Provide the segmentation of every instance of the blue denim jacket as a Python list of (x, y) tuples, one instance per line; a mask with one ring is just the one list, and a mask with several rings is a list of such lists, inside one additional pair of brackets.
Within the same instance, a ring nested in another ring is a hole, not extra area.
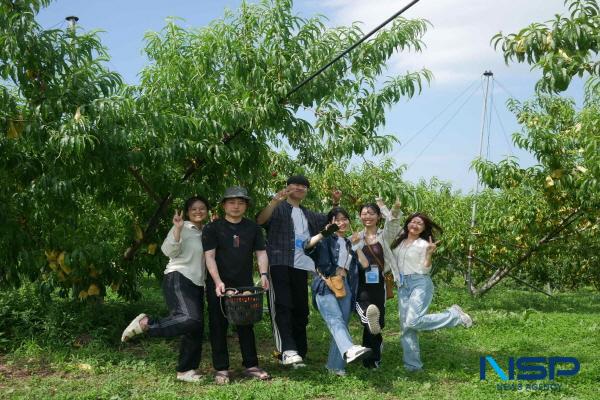
[[(333, 235), (323, 239), (312, 249), (306, 253), (314, 260), (316, 269), (323, 275), (327, 277), (334, 274), (338, 266), (339, 253), (340, 247), (337, 235)], [(346, 238), (344, 238), (351, 261), (348, 270), (347, 279), (350, 290), (352, 309), (354, 310), (357, 296), (359, 263), (357, 254), (352, 250), (350, 241)], [(316, 309), (315, 294), (323, 295), (326, 294), (333, 294), (329, 288), (318, 274), (314, 274), (311, 287), (313, 298), (313, 304)]]

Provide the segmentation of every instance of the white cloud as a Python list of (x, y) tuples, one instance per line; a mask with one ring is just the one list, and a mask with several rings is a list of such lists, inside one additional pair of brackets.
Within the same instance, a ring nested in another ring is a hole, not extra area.
[[(389, 72), (394, 74), (425, 67), (433, 71), (437, 84), (459, 84), (466, 81), (471, 81), (485, 70), (503, 71), (507, 68), (504, 64), (502, 55), (491, 47), (490, 42), (491, 37), (500, 31), (507, 33), (515, 32), (535, 21), (542, 22), (553, 18), (554, 13), (561, 13), (565, 10), (563, 0), (497, 0), (493, 1), (473, 0), (421, 0), (403, 15), (408, 18), (423, 18), (429, 20), (433, 25), (424, 37), (427, 48), (422, 54), (405, 53), (394, 56), (388, 64)], [(406, 0), (321, 0), (320, 6), (327, 10), (327, 14), (334, 25), (348, 25), (355, 21), (363, 22), (362, 30), (366, 33), (410, 2)], [(530, 66), (518, 66), (514, 63), (511, 67), (511, 74), (527, 74)]]

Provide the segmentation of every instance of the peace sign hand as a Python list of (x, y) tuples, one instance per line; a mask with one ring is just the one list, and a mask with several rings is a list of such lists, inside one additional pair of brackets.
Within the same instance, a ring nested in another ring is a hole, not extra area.
[(320, 231), (320, 234), (324, 235), (323, 236), (323, 237), (327, 237), (331, 235), (336, 232), (339, 228), (339, 226), (333, 221), (335, 221), (335, 217), (330, 224), (327, 224), (325, 228)]
[(381, 193), (379, 193), (377, 197), (375, 199), (376, 204), (381, 208), (384, 208), (386, 205), (381, 195)]
[(350, 239), (352, 244), (354, 245), (358, 244), (361, 240), (360, 233), (358, 232), (353, 232)]
[(279, 202), (285, 200), (287, 197), (289, 193), (289, 190), (286, 188), (275, 194), (275, 195), (273, 198), (274, 200)]
[(175, 213), (172, 220), (173, 224), (176, 229), (180, 230), (184, 227), (183, 211), (179, 212), (178, 210), (175, 210)]
[(437, 245), (441, 240), (434, 242), (433, 241), (431, 236), (429, 236), (429, 243), (427, 244), (426, 251), (431, 254), (432, 253), (436, 251), (437, 247)]

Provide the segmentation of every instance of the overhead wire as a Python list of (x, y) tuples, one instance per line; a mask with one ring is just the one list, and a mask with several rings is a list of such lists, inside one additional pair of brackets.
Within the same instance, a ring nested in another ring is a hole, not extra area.
[(61, 29), (63, 24), (66, 24), (66, 21), (63, 19), (60, 20), (60, 21), (53, 25), (48, 28), (43, 28), (46, 30), (51, 30), (55, 28), (60, 25), (61, 25)]
[(513, 156), (514, 155), (512, 151), (512, 146), (507, 134), (506, 130), (499, 115), (499, 113), (495, 104), (494, 103), (493, 108), (493, 109), (498, 120), (504, 138), (506, 142), (508, 151), (511, 156)]
[(494, 77), (493, 80), (494, 81), (496, 82), (501, 89), (505, 91), (507, 95), (511, 98), (516, 98), (501, 82)]
[(443, 114), (452, 106), (470, 89), (479, 82), (479, 77), (470, 83), (463, 91), (450, 102), (438, 113), (431, 119), (421, 128), (411, 135), (407, 141), (401, 142), (399, 147), (387, 157), (394, 157), (402, 150), (406, 147), (421, 133), (430, 125), (435, 121)]
[(425, 146), (413, 161), (408, 165), (407, 170), (411, 168), (414, 164), (424, 153), (439, 136), (449, 124), (456, 116), (479, 89), (476, 86), (475, 88), (467, 98), (463, 102), (459, 107), (445, 123)]
[[(507, 145), (508, 152), (512, 157), (514, 154), (512, 150), (513, 146), (511, 141), (508, 136), (506, 129), (505, 129), (496, 106), (494, 104), (493, 108), (500, 125), (503, 136)], [(498, 85), (511, 99), (516, 97), (495, 77), (493, 77), (493, 82), (498, 84)]]
[(290, 90), (280, 101), (283, 101), (287, 99), (301, 88), (323, 72), (340, 59), (349, 53), (370, 37), (410, 8), (421, 0), (412, 0), (411, 2), (377, 26), (348, 48), (339, 54), (330, 61)]

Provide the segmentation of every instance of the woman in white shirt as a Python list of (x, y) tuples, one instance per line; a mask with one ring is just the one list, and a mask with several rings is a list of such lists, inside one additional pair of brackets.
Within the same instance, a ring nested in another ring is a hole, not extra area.
[(397, 200), (386, 222), (384, 229), (384, 239), (387, 249), (391, 253), (392, 263), (391, 267), (398, 289), (400, 320), (401, 324), (404, 367), (410, 371), (417, 371), (422, 370), (423, 365), (421, 361), (418, 339), (418, 332), (460, 325), (467, 327), (472, 326), (472, 318), (457, 305), (452, 306), (444, 312), (433, 314), (426, 314), (432, 299), (434, 288), (430, 275), (431, 267), (431, 258), (437, 247), (437, 243), (434, 239), (433, 232), (435, 230), (441, 233), (442, 229), (423, 213), (415, 213), (409, 216), (402, 225), (400, 218), (400, 204)]
[(143, 313), (138, 315), (122, 333), (122, 342), (126, 341), (137, 335), (144, 333), (152, 337), (167, 337), (182, 336), (177, 371), (177, 379), (189, 382), (200, 381), (200, 376), (197, 372), (201, 357), (204, 322), (203, 314), (204, 306), (204, 291), (206, 270), (201, 237), (204, 224), (208, 214), (209, 202), (202, 197), (196, 196), (187, 200), (185, 204), (187, 220), (183, 220), (183, 212), (176, 211), (173, 220), (173, 225), (160, 249), (170, 259), (164, 271), (163, 291), (170, 315), (161, 319), (155, 319)]

